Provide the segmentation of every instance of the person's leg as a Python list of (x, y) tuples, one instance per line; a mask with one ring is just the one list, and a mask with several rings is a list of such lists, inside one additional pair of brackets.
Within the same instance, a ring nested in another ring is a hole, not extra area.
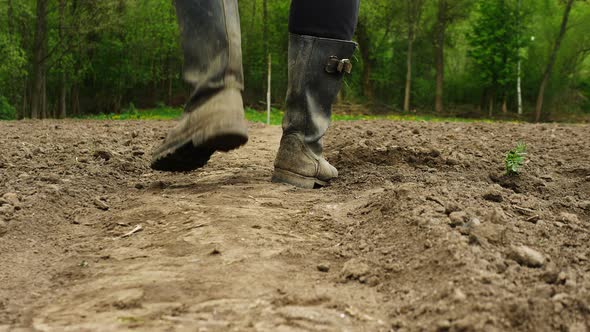
[(354, 34), (358, 18), (359, 0), (293, 0), (291, 4), (289, 23), (289, 32), (295, 34), (351, 41)]
[(283, 135), (275, 163), (275, 170), (273, 174), (273, 181), (287, 183), (306, 188), (326, 185), (330, 180), (338, 176), (338, 171), (323, 158), (322, 139), (330, 123), (332, 105), (341, 87), (344, 75), (351, 70), (351, 59), (357, 44), (350, 41), (357, 23), (359, 0), (293, 0), (291, 6), (289, 50), (289, 78), (286, 102), (286, 111), (283, 121)]
[(229, 151), (247, 143), (247, 127), (244, 117), (242, 96), (243, 82), (239, 17), (237, 0), (175, 0), (184, 54), (184, 78), (195, 88), (185, 108), (185, 113), (179, 124), (171, 130), (162, 145), (155, 151), (152, 161), (152, 169), (168, 171), (187, 171), (202, 167), (215, 151)]

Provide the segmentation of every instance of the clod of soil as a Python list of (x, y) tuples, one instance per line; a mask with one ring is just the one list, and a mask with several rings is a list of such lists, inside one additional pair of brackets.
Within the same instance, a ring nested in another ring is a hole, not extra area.
[(321, 263), (317, 265), (317, 267), (318, 271), (323, 272), (329, 272), (330, 269), (330, 265), (327, 263)]
[(503, 197), (501, 192), (496, 190), (492, 190), (485, 193), (483, 196), (484, 199), (489, 201), (494, 202), (500, 203), (503, 201)]
[(577, 215), (572, 213), (562, 212), (559, 216), (559, 220), (565, 223), (576, 224), (580, 223), (580, 221)]
[(450, 226), (455, 227), (463, 225), (469, 221), (469, 217), (467, 213), (463, 211), (456, 211), (458, 212), (453, 212), (449, 214), (450, 223)]
[(15, 193), (7, 193), (3, 195), (0, 200), (0, 204), (5, 203), (5, 204), (9, 204), (15, 207), (20, 207), (20, 201), (17, 194)]
[(520, 264), (528, 267), (537, 268), (542, 267), (545, 263), (545, 257), (539, 252), (526, 246), (513, 246), (510, 250), (508, 257), (514, 260)]
[(0, 218), (0, 238), (8, 232), (8, 226), (6, 222)]
[(110, 152), (105, 150), (98, 150), (94, 152), (93, 156), (96, 158), (102, 159), (106, 161), (110, 160), (113, 156), (114, 155)]
[(7, 216), (11, 214), (15, 211), (15, 207), (9, 204), (2, 204), (4, 205), (0, 205), (0, 216), (4, 215)]
[(341, 273), (341, 277), (345, 280), (358, 280), (368, 275), (370, 271), (369, 265), (361, 260), (357, 259), (351, 259), (345, 263), (342, 269)]

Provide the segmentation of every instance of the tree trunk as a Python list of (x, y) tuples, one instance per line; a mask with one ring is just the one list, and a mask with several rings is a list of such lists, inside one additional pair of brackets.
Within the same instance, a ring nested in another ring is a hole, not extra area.
[(518, 74), (517, 81), (517, 91), (518, 115), (522, 115), (523, 113), (523, 109), (522, 88), (521, 67), (521, 61), (520, 59), (518, 60), (517, 69)]
[(436, 79), (435, 102), (435, 111), (441, 114), (444, 110), (443, 96), (444, 98), (444, 49), (446, 28), (447, 16), (446, 18), (447, 0), (438, 0), (438, 14), (436, 30), (435, 45), (435, 57)]
[(424, 0), (406, 0), (407, 8), (408, 38), (407, 66), (407, 70), (405, 90), (404, 105), (404, 111), (409, 112), (410, 110), (412, 78), (413, 46), (414, 41), (417, 27), (421, 16), (424, 3)]
[(8, 31), (11, 37), (14, 32), (14, 24), (13, 20), (14, 14), (14, 9), (13, 5), (12, 0), (8, 0), (7, 17)]
[(168, 80), (168, 105), (172, 105), (173, 103), (173, 87), (172, 76), (170, 73)]
[(363, 64), (362, 78), (362, 84), (363, 94), (369, 104), (373, 104), (375, 99), (374, 92), (373, 83), (371, 79), (373, 67), (372, 69), (372, 63), (370, 59), (366, 59), (368, 60)]
[(250, 35), (254, 31), (254, 25), (257, 20), (256, 13), (257, 15), (256, 8), (257, 0), (252, 1), (252, 7), (250, 15), (249, 14), (250, 19), (249, 24), (244, 30), (242, 36), (243, 36), (243, 40), (242, 44), (244, 49), (243, 52), (243, 63), (245, 64), (244, 71), (244, 75), (248, 76), (248, 72), (250, 71), (249, 67), (250, 66), (246, 65), (251, 63), (251, 57), (250, 52), (246, 48), (250, 48), (250, 40), (252, 39)]
[(47, 8), (48, 0), (37, 0), (36, 19), (36, 24), (33, 49), (33, 78), (31, 96), (31, 118), (38, 119), (42, 117), (45, 111), (43, 108), (44, 104), (44, 93), (43, 93), (46, 70), (45, 69), (45, 59), (47, 51)]
[[(264, 60), (268, 59), (269, 53), (269, 43), (268, 22), (268, 0), (263, 0), (263, 35), (264, 53), (263, 58), (264, 56)], [(268, 85), (266, 88), (267, 88), (268, 91)]]
[[(66, 100), (67, 96), (66, 93), (66, 75), (65, 70), (62, 59), (60, 57), (60, 63), (59, 63), (61, 71), (60, 84), (60, 95), (58, 104), (56, 117), (63, 120), (66, 116)], [(63, 46), (64, 39), (65, 17), (65, 0), (59, 0), (59, 34), (60, 42)]]
[(266, 60), (268, 56), (269, 49), (268, 22), (268, 0), (263, 0), (263, 36), (264, 50), (264, 54), (265, 60)]
[(45, 119), (49, 117), (48, 111), (47, 96), (47, 74), (45, 70), (43, 73), (43, 78), (41, 92), (41, 104), (40, 111), (41, 109), (41, 114), (40, 119)]
[(519, 36), (518, 41), (518, 50), (519, 54), (517, 66), (517, 96), (518, 110), (517, 112), (519, 116), (523, 114), (522, 90), (522, 75), (521, 64), (522, 60), (520, 56), (521, 42), (521, 36), (520, 38), (522, 27), (521, 29), (522, 14), (521, 10), (522, 4), (522, 0), (518, 0), (518, 32)]
[(60, 90), (60, 96), (58, 104), (58, 110), (56, 118), (62, 119), (66, 118), (67, 114), (67, 92), (66, 83), (65, 85), (66, 78), (64, 73), (62, 73), (62, 75), (60, 85), (61, 85)]
[(507, 103), (507, 96), (506, 92), (503, 96), (502, 107), (502, 113), (506, 114), (508, 112)]
[(566, 33), (569, 15), (573, 6), (574, 0), (568, 0), (566, 6), (563, 17), (559, 34), (556, 40), (545, 71), (539, 91), (536, 106), (535, 121), (538, 122), (541, 120), (541, 115), (543, 106), (545, 90), (548, 84), (557, 56), (559, 50), (564, 37)]
[(72, 87), (71, 96), (71, 114), (75, 116), (80, 114), (79, 92), (79, 88), (77, 84), (73, 84), (75, 85)]
[(365, 23), (362, 18), (358, 23), (357, 30), (357, 38), (359, 45), (360, 52), (363, 64), (363, 69), (361, 75), (363, 94), (369, 104), (372, 104), (374, 100), (374, 94), (373, 85), (371, 79), (373, 65), (373, 61), (371, 58), (371, 46), (369, 37), (366, 28)]
[(477, 111), (478, 113), (483, 112), (485, 112), (487, 99), (488, 98), (489, 88), (483, 88), (482, 93), (481, 91), (480, 99), (479, 103), (477, 107)]
[(28, 82), (28, 78), (25, 77), (23, 88), (22, 109), (21, 107), (20, 115), (19, 113), (17, 119), (23, 119), (28, 117), (27, 111), (28, 99), (27, 100), (29, 86)]
[[(15, 29), (14, 14), (14, 9), (12, 0), (7, 0), (7, 24), (8, 38), (11, 44), (16, 42), (14, 36), (16, 33)], [(16, 88), (12, 88), (10, 92), (6, 91), (5, 94), (10, 100), (11, 104), (15, 106), (17, 120), (20, 116), (24, 111), (24, 109), (20, 110), (18, 106), (20, 99), (17, 90), (19, 89), (15, 87)]]
[(489, 117), (492, 118), (494, 113), (494, 109), (495, 105), (494, 105), (496, 94), (495, 88), (493, 88), (490, 90), (489, 99)]
[(409, 113), (410, 109), (411, 90), (412, 74), (412, 62), (413, 52), (414, 32), (414, 28), (413, 23), (409, 26), (408, 37), (408, 41), (407, 64), (407, 70), (405, 90), (404, 105), (404, 111)]

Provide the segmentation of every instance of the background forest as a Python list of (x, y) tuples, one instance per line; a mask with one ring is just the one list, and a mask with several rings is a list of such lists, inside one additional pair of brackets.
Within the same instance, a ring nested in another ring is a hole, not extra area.
[[(590, 115), (590, 2), (580, 0), (363, 0), (356, 37), (359, 47), (354, 59), (355, 67), (340, 96), (340, 102), (364, 106), (351, 108), (374, 113), (412, 112), (463, 117), (521, 118), (527, 121), (576, 119)], [(131, 107), (181, 106), (191, 89), (181, 81), (182, 57), (172, 0), (0, 0), (0, 119), (21, 118), (77, 117), (91, 114), (120, 112)], [(287, 82), (286, 61), (289, 0), (240, 0), (245, 77), (246, 81), (245, 101), (250, 107), (265, 108), (268, 53), (272, 55), (272, 105), (281, 109)]]

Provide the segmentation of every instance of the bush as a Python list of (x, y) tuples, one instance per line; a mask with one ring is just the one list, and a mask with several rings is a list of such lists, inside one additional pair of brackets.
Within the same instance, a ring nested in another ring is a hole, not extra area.
[(580, 84), (580, 89), (579, 87), (581, 99), (581, 108), (583, 112), (590, 114), (590, 79), (588, 79)]
[(4, 96), (0, 96), (0, 120), (12, 120), (16, 119), (17, 114), (16, 110), (8, 101)]

